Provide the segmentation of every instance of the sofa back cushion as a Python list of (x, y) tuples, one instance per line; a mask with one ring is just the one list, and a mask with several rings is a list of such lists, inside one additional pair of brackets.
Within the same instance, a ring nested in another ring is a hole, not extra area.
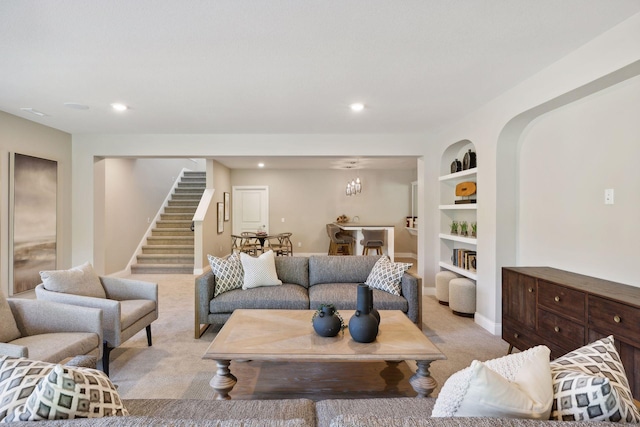
[(13, 314), (9, 305), (5, 297), (0, 290), (0, 342), (7, 343), (21, 337), (21, 334), (18, 328), (14, 318)]
[(309, 285), (312, 286), (317, 284), (330, 283), (364, 283), (376, 262), (381, 256), (341, 256), (313, 255), (309, 257)]
[(275, 259), (275, 265), (278, 278), (285, 284), (297, 284), (307, 288), (309, 287), (309, 257), (303, 257), (277, 256)]

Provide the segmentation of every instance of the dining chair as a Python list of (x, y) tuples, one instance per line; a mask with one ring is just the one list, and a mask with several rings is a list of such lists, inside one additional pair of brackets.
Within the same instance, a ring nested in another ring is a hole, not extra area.
[(262, 247), (255, 234), (251, 232), (242, 232), (240, 236), (241, 237), (240, 244), (240, 251), (246, 253), (250, 255), (256, 255), (260, 252)]
[(352, 245), (355, 240), (350, 233), (346, 233), (335, 224), (330, 223), (326, 225), (327, 233), (330, 239), (330, 242), (328, 254), (331, 255), (336, 255), (340, 254), (345, 255), (350, 255), (352, 252)]
[(360, 242), (363, 247), (362, 255), (368, 255), (370, 248), (371, 250), (376, 249), (376, 254), (381, 255), (383, 254), (382, 247), (383, 249), (385, 238), (385, 230), (380, 230), (364, 229), (362, 230), (363, 238)]
[(269, 247), (273, 250), (276, 255), (285, 256), (293, 256), (293, 246), (290, 238), (293, 233), (285, 232), (269, 238)]

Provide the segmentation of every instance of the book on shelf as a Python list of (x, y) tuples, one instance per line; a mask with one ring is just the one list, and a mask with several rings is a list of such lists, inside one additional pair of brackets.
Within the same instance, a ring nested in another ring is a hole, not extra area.
[(457, 267), (463, 269), (472, 271), (476, 271), (476, 251), (464, 249), (453, 249), (452, 260), (452, 264)]

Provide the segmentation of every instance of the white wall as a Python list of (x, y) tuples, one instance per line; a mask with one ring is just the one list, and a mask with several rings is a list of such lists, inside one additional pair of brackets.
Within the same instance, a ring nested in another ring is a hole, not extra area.
[[(328, 238), (325, 228), (326, 224), (334, 221), (339, 215), (344, 214), (351, 218), (358, 215), (361, 223), (396, 226), (395, 253), (417, 254), (416, 239), (411, 237), (404, 229), (406, 216), (410, 214), (411, 182), (416, 180), (416, 170), (362, 170), (351, 172), (340, 170), (270, 170), (231, 170), (232, 185), (269, 185), (270, 207), (269, 233), (293, 232), (294, 253), (326, 253), (328, 249)], [(354, 196), (346, 196), (345, 192), (346, 182), (358, 175), (363, 183), (362, 193)]]
[[(518, 265), (547, 265), (640, 287), (640, 278), (637, 273), (635, 248), (640, 237), (640, 169), (637, 161), (640, 157), (640, 76), (551, 112), (533, 122), (523, 136), (519, 160), (520, 167), (518, 227)], [(615, 189), (614, 205), (604, 205), (604, 189)]]
[[(56, 161), (58, 166), (57, 209), (57, 267), (68, 267), (71, 259), (71, 202), (72, 198), (71, 187), (71, 135), (0, 111), (0, 201), (0, 264), (0, 291), (5, 295), (9, 295), (9, 272), (12, 267), (9, 263), (9, 254), (14, 249), (9, 246), (9, 233), (12, 227), (9, 223), (9, 206), (8, 201), (10, 196), (9, 179), (10, 175), (9, 164), (9, 153), (17, 153)], [(46, 123), (46, 118), (41, 120)]]

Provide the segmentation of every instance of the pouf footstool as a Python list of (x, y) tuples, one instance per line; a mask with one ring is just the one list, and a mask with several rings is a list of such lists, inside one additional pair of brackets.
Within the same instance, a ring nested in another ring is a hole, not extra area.
[(450, 280), (461, 277), (459, 275), (453, 272), (449, 271), (441, 271), (436, 274), (435, 296), (439, 303), (443, 305), (449, 305), (449, 295), (450, 291), (449, 288), (449, 284)]
[(465, 278), (454, 278), (449, 283), (449, 305), (455, 315), (469, 317), (474, 317), (476, 309), (476, 285), (472, 280)]

